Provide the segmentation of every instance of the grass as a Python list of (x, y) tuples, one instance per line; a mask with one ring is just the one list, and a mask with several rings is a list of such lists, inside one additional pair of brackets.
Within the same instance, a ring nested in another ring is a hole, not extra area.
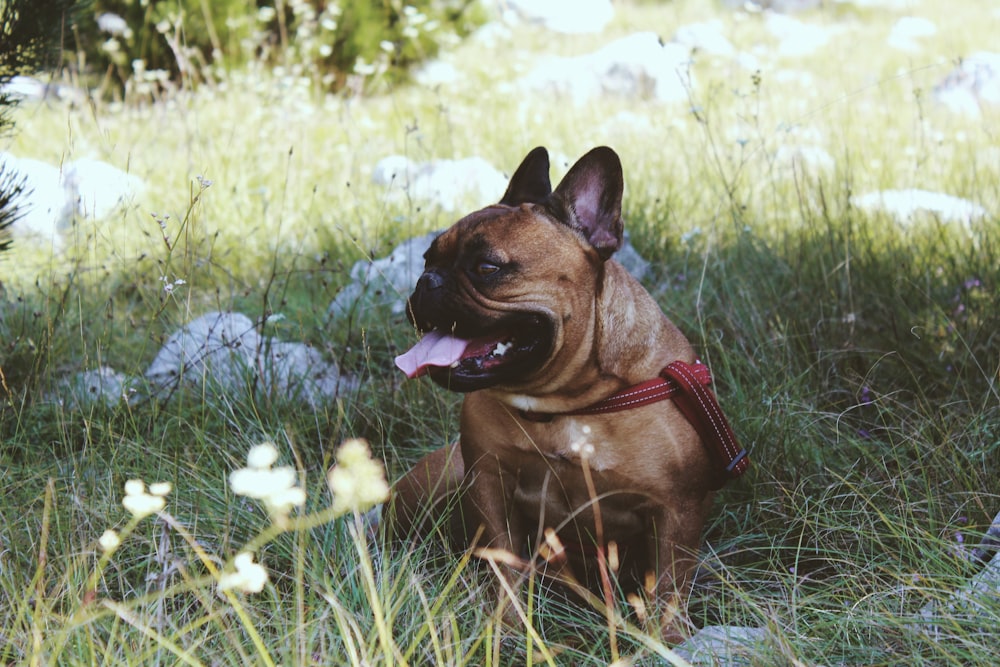
[[(402, 318), (375, 312), (353, 322), (330, 322), (325, 311), (358, 258), (383, 255), (402, 239), (447, 225), (453, 216), (386, 193), (369, 182), (373, 162), (395, 152), (422, 159), (479, 154), (508, 171), (538, 143), (571, 160), (595, 144), (613, 145), (626, 168), (626, 223), (636, 247), (654, 266), (646, 284), (714, 369), (721, 401), (755, 462), (746, 478), (721, 492), (707, 536), (704, 575), (692, 595), (694, 623), (768, 627), (772, 639), (755, 653), (753, 664), (992, 665), (1000, 603), (987, 596), (977, 610), (941, 608), (977, 568), (965, 556), (1000, 508), (999, 346), (996, 109), (977, 119), (956, 117), (933, 103), (930, 92), (958, 58), (990, 44), (1000, 16), (962, 5), (919, 7), (940, 29), (921, 54), (881, 47), (897, 13), (839, 6), (799, 18), (847, 28), (818, 54), (784, 61), (762, 57), (759, 74), (699, 56), (689, 106), (612, 101), (588, 108), (514, 93), (497, 84), (523, 74), (543, 50), (579, 54), (637, 28), (661, 31), (710, 16), (700, 3), (624, 4), (605, 37), (556, 38), (528, 27), (499, 48), (468, 42), (455, 55), (465, 84), (445, 91), (406, 87), (363, 98), (325, 98), (294, 80), (256, 71), (231, 72), (220, 84), (155, 102), (131, 100), (120, 106), (27, 105), (19, 111), (11, 152), (57, 163), (93, 155), (127, 167), (149, 184), (144, 196), (113, 219), (74, 226), (58, 256), (22, 242), (2, 258), (4, 299), (0, 306), (0, 461), (0, 658), (6, 664), (524, 664), (528, 659), (559, 664), (609, 664), (611, 632), (600, 616), (547, 597), (528, 599), (531, 630), (503, 633), (484, 604), (489, 568), (420, 550), (397, 556), (380, 555), (350, 516), (278, 535), (257, 553), (271, 580), (260, 595), (220, 595), (211, 576), (270, 524), (257, 504), (234, 495), (225, 482), (253, 444), (272, 438), (308, 493), (306, 515), (328, 505), (324, 476), (344, 438), (366, 437), (394, 479), (422, 453), (456, 438), (458, 398), (423, 383), (400, 383), (390, 358), (413, 338)], [(285, 315), (265, 333), (312, 344), (362, 380), (357, 391), (317, 411), (265, 397), (211, 403), (194, 391), (166, 404), (71, 407), (52, 398), (64, 376), (105, 365), (139, 376), (171, 331), (207, 310)], [(910, 226), (850, 207), (850, 194), (891, 187), (919, 187), (970, 198), (994, 213), (966, 228), (927, 217)], [(131, 525), (121, 502), (126, 479), (173, 482), (164, 516)], [(667, 650), (625, 625), (615, 629), (619, 653), (647, 664)], [(768, 42), (760, 17), (720, 14), (741, 49)], [(829, 168), (788, 160), (782, 145), (819, 145), (836, 160)], [(97, 540), (108, 527), (132, 530), (114, 556), (102, 563)], [(922, 607), (941, 607), (935, 636), (919, 621)], [(162, 278), (186, 282), (167, 295)], [(554, 179), (569, 166), (556, 159)]]

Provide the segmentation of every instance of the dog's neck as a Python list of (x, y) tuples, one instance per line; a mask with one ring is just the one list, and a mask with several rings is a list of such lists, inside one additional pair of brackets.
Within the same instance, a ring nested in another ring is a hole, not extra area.
[[(592, 306), (586, 315), (590, 322), (589, 337), (575, 349), (565, 350), (551, 361), (549, 366), (560, 369), (555, 373), (548, 371), (541, 374), (547, 378), (546, 383), (535, 386), (491, 390), (500, 401), (518, 410), (545, 413), (558, 413), (572, 411), (597, 402), (629, 386), (657, 377), (662, 368), (672, 361), (681, 360), (691, 364), (695, 359), (694, 350), (676, 327), (657, 308), (636, 308), (635, 304), (652, 299), (642, 286), (616, 261), (610, 259), (604, 266)], [(611, 320), (597, 316), (610, 311), (620, 314)], [(654, 319), (641, 317), (642, 312), (657, 312), (660, 316)], [(606, 308), (604, 303), (617, 303), (619, 308)]]

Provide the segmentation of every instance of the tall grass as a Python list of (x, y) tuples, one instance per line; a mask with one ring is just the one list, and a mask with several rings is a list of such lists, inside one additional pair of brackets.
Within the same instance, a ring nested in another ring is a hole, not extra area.
[[(693, 624), (767, 627), (770, 639), (754, 650), (752, 664), (992, 664), (1000, 609), (996, 596), (977, 599), (978, 609), (949, 606), (952, 595), (980, 566), (967, 555), (1000, 507), (997, 448), (1000, 444), (997, 183), (994, 110), (977, 119), (957, 118), (934, 104), (929, 92), (956, 58), (987, 45), (1000, 19), (970, 6), (921, 7), (941, 31), (918, 56), (880, 47), (896, 14), (841, 6), (799, 18), (844, 26), (848, 32), (816, 55), (789, 61), (763, 59), (759, 74), (698, 56), (689, 107), (615, 101), (588, 108), (513, 93), (496, 84), (529, 68), (538, 51), (585, 52), (608, 37), (554, 38), (527, 26), (498, 48), (470, 41), (455, 55), (465, 83), (451, 89), (401, 88), (362, 100), (324, 97), (299, 82), (263, 73), (241, 74), (154, 105), (21, 107), (12, 152), (58, 163), (91, 154), (125, 166), (148, 182), (147, 194), (109, 221), (77, 223), (57, 255), (20, 241), (3, 260), (5, 298), (0, 305), (0, 461), (0, 657), (9, 664), (438, 664), (442, 665), (601, 664), (635, 654), (641, 664), (676, 660), (626, 616), (611, 629), (602, 615), (544, 594), (522, 599), (529, 626), (502, 630), (488, 599), (490, 567), (475, 560), (441, 557), (430, 543), (405, 553), (383, 554), (353, 515), (276, 536), (256, 554), (271, 580), (260, 594), (220, 594), (213, 575), (271, 524), (259, 505), (233, 494), (226, 481), (252, 445), (272, 438), (308, 493), (305, 515), (328, 505), (324, 476), (342, 439), (365, 436), (395, 479), (422, 453), (456, 438), (458, 397), (396, 376), (390, 358), (414, 337), (402, 317), (387, 313), (334, 323), (326, 313), (354, 260), (386, 253), (397, 241), (447, 225), (453, 216), (370, 185), (370, 168), (380, 156), (401, 152), (417, 160), (480, 154), (508, 170), (537, 143), (571, 160), (595, 144), (609, 143), (622, 155), (626, 171), (626, 223), (636, 246), (654, 265), (646, 284), (714, 370), (720, 399), (755, 461), (751, 473), (719, 495), (690, 609)], [(166, 402), (75, 405), (59, 400), (64, 377), (104, 365), (138, 377), (177, 326), (209, 310), (237, 310), (264, 321), (267, 335), (312, 343), (363, 382), (335, 402), (313, 410), (268, 396), (211, 400), (193, 390)], [(885, 187), (921, 187), (975, 199), (993, 214), (966, 227), (927, 216), (910, 225), (853, 208), (850, 195)], [(612, 34), (653, 27), (669, 36), (675, 26), (707, 17), (700, 2), (621, 5)], [(131, 525), (120, 499), (131, 478), (174, 483), (164, 514)], [(769, 41), (760, 18), (724, 16), (742, 48)], [(835, 158), (830, 167), (789, 159), (781, 146), (815, 144)], [(111, 526), (132, 531), (108, 560), (97, 539)], [(932, 624), (920, 613), (928, 604), (937, 610)], [(569, 165), (557, 158), (554, 179)]]

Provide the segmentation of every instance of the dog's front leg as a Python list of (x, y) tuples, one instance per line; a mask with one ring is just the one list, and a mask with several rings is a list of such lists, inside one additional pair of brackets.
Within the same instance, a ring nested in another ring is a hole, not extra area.
[(656, 554), (655, 562), (657, 566), (655, 591), (656, 605), (660, 615), (659, 621), (661, 636), (664, 641), (673, 644), (680, 643), (691, 634), (686, 614), (687, 601), (697, 560), (707, 503), (701, 500), (661, 508), (654, 518), (655, 529), (650, 552)]
[[(522, 562), (521, 554), (524, 550), (527, 537), (523, 520), (511, 505), (516, 483), (516, 472), (505, 469), (497, 456), (488, 452), (475, 453), (473, 460), (466, 459), (467, 473), (467, 489), (463, 497), (463, 501), (470, 537), (478, 535), (474, 547), (485, 549), (482, 553), (498, 565), (503, 582), (498, 582), (497, 599), (499, 603), (508, 592), (517, 592), (521, 578), (518, 564)], [(518, 618), (513, 605), (509, 604), (504, 607), (504, 620), (509, 624), (515, 623)], [(473, 447), (463, 448), (463, 452), (474, 451)]]

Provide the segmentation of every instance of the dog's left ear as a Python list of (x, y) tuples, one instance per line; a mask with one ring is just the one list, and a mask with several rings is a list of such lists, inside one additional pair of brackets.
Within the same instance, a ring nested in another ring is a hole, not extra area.
[(550, 199), (549, 205), (557, 205), (559, 218), (580, 232), (604, 260), (621, 247), (623, 238), (623, 224), (621, 212), (624, 185), (621, 161), (616, 153), (609, 147), (604, 146), (593, 149), (578, 160), (559, 184)]
[(499, 203), (508, 206), (517, 206), (523, 203), (540, 203), (548, 197), (552, 192), (549, 174), (549, 159), (547, 151), (544, 147), (539, 146), (530, 151), (516, 170), (513, 175), (506, 191)]

